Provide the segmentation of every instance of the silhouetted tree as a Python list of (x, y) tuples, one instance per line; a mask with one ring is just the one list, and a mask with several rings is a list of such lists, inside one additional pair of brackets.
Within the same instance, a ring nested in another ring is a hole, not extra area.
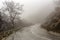
[[(18, 30), (16, 26), (17, 21), (20, 20), (21, 22), (20, 18), (20, 14), (21, 14), (23, 10), (22, 9), (23, 5), (18, 4), (20, 3), (14, 3), (13, 1), (7, 2), (9, 1), (5, 1), (2, 8), (0, 10), (0, 32), (1, 30), (0, 35), (0, 40), (3, 40), (1, 39), (8, 36), (12, 33), (14, 33), (12, 32)], [(20, 24), (19, 26), (21, 26)], [(16, 28), (16, 29), (15, 30), (15, 28)]]
[(10, 2), (5, 2), (5, 7), (6, 5), (5, 11), (8, 11), (9, 19), (13, 27), (14, 27), (15, 22), (14, 22), (17, 17), (21, 14), (22, 10), (22, 5), (16, 4), (12, 1)]

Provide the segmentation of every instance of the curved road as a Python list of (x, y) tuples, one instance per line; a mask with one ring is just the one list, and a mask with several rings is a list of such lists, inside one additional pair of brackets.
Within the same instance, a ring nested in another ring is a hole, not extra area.
[(60, 36), (57, 36), (50, 34), (45, 30), (40, 27), (40, 24), (34, 24), (36, 25), (31, 25), (33, 26), (23, 28), (21, 32), (20, 30), (13, 34), (9, 36), (6, 40), (60, 40)]

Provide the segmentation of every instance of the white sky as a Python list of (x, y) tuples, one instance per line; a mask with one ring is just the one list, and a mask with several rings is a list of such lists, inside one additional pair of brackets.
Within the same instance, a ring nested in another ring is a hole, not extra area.
[[(52, 12), (54, 10), (55, 6), (53, 0), (13, 0), (14, 2), (18, 2), (22, 4), (24, 4), (24, 8), (23, 6), (24, 11), (22, 15), (22, 18), (28, 21), (29, 22), (36, 23), (40, 22), (45, 18), (46, 18), (48, 14), (49, 16), (50, 12)], [(2, 1), (6, 1), (4, 0), (0, 0), (0, 7), (2, 5)]]

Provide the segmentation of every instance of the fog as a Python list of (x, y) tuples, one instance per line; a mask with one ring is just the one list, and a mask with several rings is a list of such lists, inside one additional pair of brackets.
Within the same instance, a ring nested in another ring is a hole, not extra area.
[[(43, 21), (53, 10), (54, 12), (55, 6), (55, 4), (53, 0), (14, 0), (12, 1), (20, 3), (24, 5), (23, 8), (24, 12), (22, 13), (21, 18), (27, 21), (27, 22), (34, 23), (39, 23)], [(1, 0), (4, 1), (6, 0)]]
[(39, 23), (43, 21), (54, 9), (55, 7), (54, 1), (52, 0), (25, 0), (24, 3), (24, 13), (22, 14), (22, 18), (28, 21), (29, 22), (35, 23)]

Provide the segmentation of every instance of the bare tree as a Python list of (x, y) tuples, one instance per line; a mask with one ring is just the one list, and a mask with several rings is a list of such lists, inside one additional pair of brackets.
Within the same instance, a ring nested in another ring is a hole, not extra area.
[(21, 14), (22, 10), (22, 5), (16, 4), (12, 1), (10, 2), (5, 2), (5, 7), (6, 5), (5, 11), (8, 11), (9, 19), (12, 24), (13, 28), (15, 23), (16, 22), (14, 22), (16, 18), (17, 17)]
[[(2, 8), (0, 10), (0, 30), (1, 30), (0, 35), (0, 40), (3, 40), (1, 39), (8, 36), (12, 33), (14, 33), (12, 32), (16, 29), (14, 29), (16, 26), (16, 24), (15, 24), (18, 19), (20, 20), (20, 14), (21, 14), (23, 10), (22, 9), (23, 5), (18, 4), (20, 3), (14, 3), (13, 1), (7, 2), (9, 1), (5, 1)], [(1, 28), (2, 28), (3, 29), (1, 29)], [(2, 32), (2, 30), (3, 30), (3, 31)]]

